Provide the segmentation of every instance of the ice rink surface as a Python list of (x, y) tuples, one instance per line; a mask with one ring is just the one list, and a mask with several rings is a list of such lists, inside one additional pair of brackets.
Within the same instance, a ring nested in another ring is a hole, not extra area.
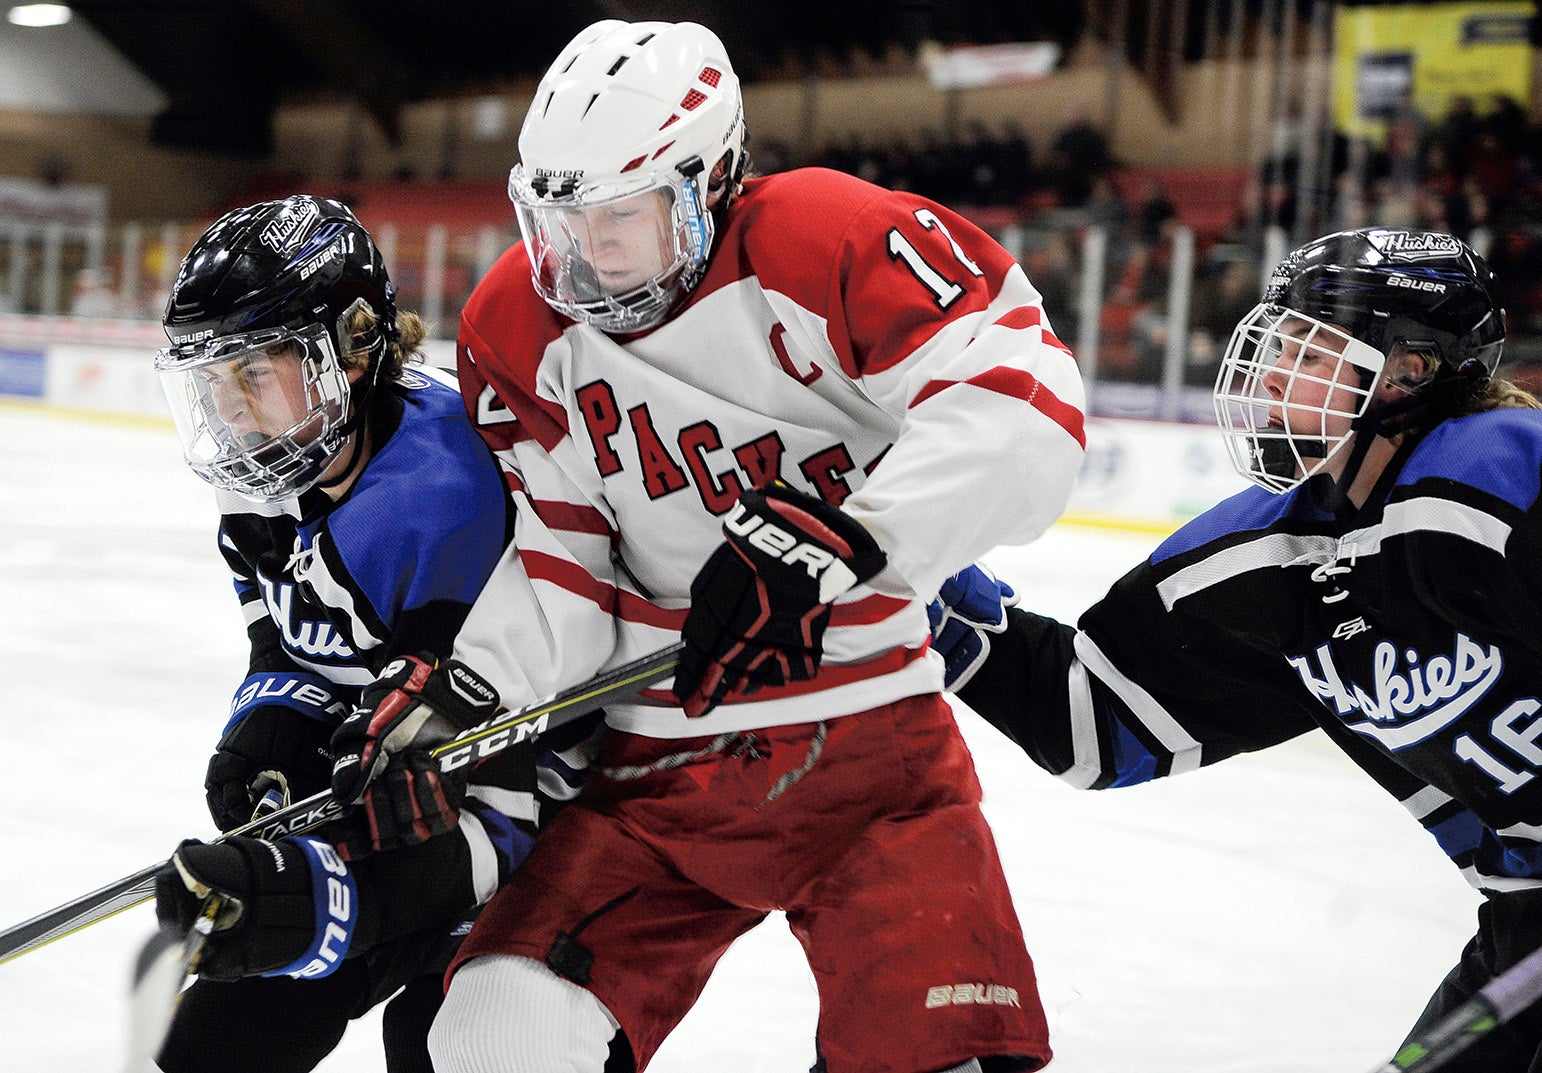
[[(1471, 933), (1478, 898), (1414, 821), (1317, 734), (1175, 780), (1105, 793), (1076, 792), (1043, 773), (970, 712), (960, 714), (986, 789), (986, 802), (1038, 973), (1057, 1054), (1053, 1073), (1364, 1073), (1387, 1058)], [(205, 763), (245, 664), (244, 630), (213, 540), (215, 520), (209, 491), (182, 465), (171, 429), (0, 404), (0, 871), (0, 927), (11, 925), (167, 856), (182, 837), (212, 834), (200, 788)], [(0, 1071), (7, 1073), (112, 1073), (120, 1068), (130, 953), (153, 927), (153, 910), (143, 905), (0, 967)], [(698, 1006), (655, 1059), (655, 1073), (803, 1073), (811, 1063), (816, 1000), (799, 948), (776, 917), (729, 951)], [(1032, 547), (1001, 550), (991, 561), (1034, 609), (1069, 619), (1150, 549), (1159, 537), (1061, 525)], [(376, 1018), (359, 1021), (321, 1071), (353, 1073), (382, 1069)]]

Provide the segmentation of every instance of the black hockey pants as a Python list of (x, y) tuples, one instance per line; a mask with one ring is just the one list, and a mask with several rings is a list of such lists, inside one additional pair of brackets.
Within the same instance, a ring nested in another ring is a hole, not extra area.
[[(1479, 908), (1479, 932), (1468, 943), (1457, 966), (1452, 969), (1430, 1000), (1408, 1038), (1413, 1040), (1466, 1002), (1490, 981), (1542, 945), (1542, 892), (1520, 892), (1490, 896)], [(1441, 1073), (1542, 1073), (1542, 1001), (1493, 1031), (1441, 1066)]]
[(443, 973), (459, 941), (436, 929), (389, 943), (362, 956), (350, 958), (332, 975), (316, 980), (296, 980), (286, 977), (254, 977), (228, 982), (199, 979), (183, 993), (169, 1036), (157, 1061), (162, 1073), (310, 1073), (339, 1043), (349, 1022), (389, 998), (383, 1013), (382, 1031), (386, 1073), (433, 1073), (426, 1041), (429, 1028), (443, 1000)]

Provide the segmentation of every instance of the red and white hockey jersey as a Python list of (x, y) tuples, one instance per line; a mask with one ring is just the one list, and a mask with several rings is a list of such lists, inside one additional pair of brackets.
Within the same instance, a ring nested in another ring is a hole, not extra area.
[(475, 424), (501, 459), (521, 517), (516, 556), (498, 571), (464, 627), (456, 653), (498, 684), (510, 706), (534, 699), (677, 641), (694, 575), (721, 540), (721, 518), (742, 491), (777, 478), (840, 506), (869, 528), (890, 559), (882, 575), (840, 597), (832, 611), (821, 669), (815, 680), (730, 698), (705, 717), (688, 720), (663, 688), (607, 710), (613, 728), (670, 738), (825, 719), (941, 688), (941, 660), (929, 652), (925, 604), (946, 577), (997, 545), (1030, 542), (1054, 522), (1067, 501), (1084, 449), (1082, 388), (1069, 350), (1053, 336), (1038, 294), (1012, 258), (984, 232), (937, 204), (830, 171), (807, 169), (750, 180), (728, 210), (703, 282), (668, 322), (646, 333), (613, 337), (558, 315), (535, 293), (523, 244), (501, 257), (464, 309), (458, 347), (461, 387)]

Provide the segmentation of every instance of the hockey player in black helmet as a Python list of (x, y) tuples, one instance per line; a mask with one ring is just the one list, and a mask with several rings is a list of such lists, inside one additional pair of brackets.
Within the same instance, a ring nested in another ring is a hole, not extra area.
[[(1346, 494), (1379, 438), (1389, 444), (1401, 433), (1421, 430), (1470, 401), (1485, 388), (1498, 362), (1505, 334), (1491, 270), (1468, 246), (1448, 234), (1364, 228), (1330, 235), (1295, 250), (1272, 274), (1260, 303), (1236, 328), (1224, 356), (1215, 391), (1216, 412), (1234, 462), (1244, 477), (1280, 492), (1324, 469), (1338, 473)], [(1304, 399), (1312, 384), (1324, 389), (1336, 383), (1320, 404)], [(1296, 353), (1302, 358), (1286, 380), (1279, 358)], [(1277, 407), (1269, 396), (1289, 393), (1291, 404)]]
[[(296, 196), (231, 211), (198, 240), (180, 268), (163, 319), (171, 345), (156, 360), (190, 468), (217, 488), (221, 550), (234, 575), (251, 642), (250, 662), (205, 775), (209, 811), (222, 832), (328, 787), (338, 724), (413, 680), (412, 706), (455, 731), (492, 713), (434, 690), (474, 600), (497, 568), (513, 529), (504, 477), (470, 424), (452, 378), (436, 369), (408, 368), (427, 332), (419, 316), (397, 309), (388, 273), (370, 236), (345, 205), (321, 198)], [(430, 1073), (425, 1034), (442, 997), (442, 974), (472, 912), (528, 853), (535, 810), (535, 762), (527, 750), (510, 750), (475, 770), (458, 824), (389, 855), (351, 862), (344, 847), (350, 830), (392, 831), (398, 816), (359, 814), (324, 837), (183, 843), (157, 888), (161, 919), (185, 931), (211, 891), (230, 898), (193, 986), (185, 992), (158, 1064), (168, 1073), (306, 1073), (334, 1049), (349, 1021), (382, 1002), (386, 1068), (392, 1073)], [(352, 911), (339, 923), (315, 898), (330, 878), (348, 889)], [(417, 771), (422, 792), (443, 792), (432, 771)]]
[[(364, 424), (375, 388), (400, 374), (404, 355), (392, 284), (375, 245), (349, 209), (336, 201), (300, 196), (235, 210), (222, 217), (198, 241), (182, 263), (162, 320), (172, 345), (156, 359), (190, 467), (216, 487), (268, 502), (298, 495), (315, 486), (338, 488), (351, 479), (365, 458), (364, 437), (353, 435)], [(293, 372), (292, 382), (269, 385), (275, 392), (264, 399), (258, 383), (276, 370)], [(422, 339), (421, 323), (409, 315), (407, 321)]]
[[(1407, 807), (1483, 896), (1476, 934), (1409, 1034), (1415, 1040), (1542, 943), (1542, 754), (1537, 745), (1542, 689), (1542, 416), (1537, 399), (1495, 375), (1506, 334), (1493, 276), (1475, 251), (1448, 234), (1371, 227), (1327, 236), (1299, 248), (1273, 273), (1260, 304), (1235, 328), (1215, 389), (1216, 413), (1238, 470), (1255, 485), (1188, 522), (1070, 626), (1003, 603), (992, 578), (975, 569), (956, 576), (934, 614), (962, 699), (1019, 744), (1036, 763), (1078, 787), (1102, 789), (1186, 771), (1320, 728), (1380, 785)], [(1439, 1067), (1445, 1073), (1534, 1073), (1542, 1068), (1542, 1010), (1533, 1006)], [(982, 628), (969, 635), (956, 628), (966, 614)]]

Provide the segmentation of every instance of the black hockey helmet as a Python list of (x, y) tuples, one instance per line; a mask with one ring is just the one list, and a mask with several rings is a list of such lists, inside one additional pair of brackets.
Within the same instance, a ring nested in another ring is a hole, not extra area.
[(1457, 373), (1476, 385), (1492, 375), (1500, 359), (1506, 332), (1493, 272), (1467, 244), (1445, 233), (1364, 227), (1329, 235), (1306, 244), (1289, 255), (1273, 272), (1262, 297), (1265, 304), (1283, 307), (1337, 325), (1389, 358), (1398, 349), (1426, 349), (1438, 356), (1443, 367), (1436, 381)]
[[(217, 487), (260, 502), (273, 502), (346, 481), (364, 459), (363, 436), (354, 435), (368, 415), (387, 349), (399, 337), (394, 291), (375, 243), (347, 207), (333, 200), (299, 195), (235, 210), (218, 219), (197, 242), (181, 264), (162, 321), (171, 346), (157, 354), (156, 363), (190, 468)], [(361, 336), (353, 315), (362, 308), (372, 314), (373, 324)]]
[[(1237, 470), (1250, 480), (1274, 491), (1286, 491), (1325, 467), (1329, 458), (1354, 443), (1342, 473), (1353, 475), (1374, 437), (1421, 430), (1455, 412), (1488, 382), (1501, 359), (1505, 330), (1493, 272), (1469, 246), (1447, 233), (1364, 227), (1315, 239), (1289, 254), (1273, 272), (1259, 303), (1236, 327), (1223, 357), (1214, 392), (1217, 418)], [(1282, 403), (1269, 397), (1268, 380), (1281, 375), (1294, 384), (1333, 388), (1317, 403), (1303, 402), (1303, 393), (1284, 390), (1282, 417), (1268, 418)], [(1308, 352), (1330, 363), (1331, 372), (1308, 373), (1303, 365), (1281, 370), (1280, 355)], [(1435, 362), (1417, 369), (1390, 359), (1407, 352), (1430, 354)], [(1385, 376), (1400, 389), (1392, 399), (1377, 391)], [(1346, 365), (1355, 375), (1339, 375)]]
[[(299, 328), (319, 321), (336, 334), (340, 316), (361, 300), (371, 309), (385, 339), (396, 337), (395, 291), (376, 245), (351, 211), (340, 202), (304, 194), (233, 210), (219, 219), (196, 243), (182, 262), (163, 316), (163, 325), (173, 347), (196, 343), (212, 338), (271, 328)], [(348, 340), (334, 337), (341, 353), (351, 349)]]

